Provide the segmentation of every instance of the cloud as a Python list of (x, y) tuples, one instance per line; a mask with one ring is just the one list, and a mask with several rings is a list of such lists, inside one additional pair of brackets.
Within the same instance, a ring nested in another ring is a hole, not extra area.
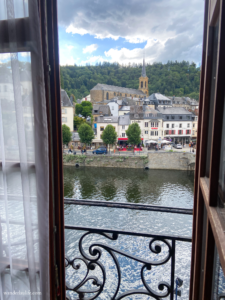
[[(129, 55), (129, 59), (140, 60), (143, 56), (138, 43), (147, 42), (146, 53), (146, 59), (153, 61), (157, 59), (167, 60), (165, 59), (175, 60), (182, 59), (200, 61), (201, 57), (201, 47), (203, 28), (203, 23), (204, 1), (200, 0), (168, 0), (141, 0), (122, 0), (118, 1), (112, 0), (94, 0), (78, 1), (80, 0), (67, 1), (67, 5), (63, 0), (58, 0), (59, 12), (59, 24), (65, 28), (67, 32), (80, 34), (81, 35), (89, 34), (98, 39), (110, 38), (117, 41), (120, 37), (125, 39), (128, 43), (137, 44), (137, 49), (129, 50), (129, 46), (123, 48), (119, 50), (113, 49), (107, 49), (106, 54), (108, 58), (114, 59), (122, 57), (127, 60), (125, 54)], [(154, 49), (150, 49), (150, 43)]]
[(93, 44), (88, 46), (87, 45), (84, 49), (83, 47), (83, 53), (91, 53), (97, 50), (98, 46), (97, 44)]
[(66, 49), (72, 50), (74, 47), (75, 46), (69, 45), (65, 46), (68, 48)]

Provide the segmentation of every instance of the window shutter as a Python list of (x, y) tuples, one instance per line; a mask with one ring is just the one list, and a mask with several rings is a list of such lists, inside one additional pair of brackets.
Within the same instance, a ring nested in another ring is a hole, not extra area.
[(181, 134), (183, 134), (183, 130), (181, 130)]

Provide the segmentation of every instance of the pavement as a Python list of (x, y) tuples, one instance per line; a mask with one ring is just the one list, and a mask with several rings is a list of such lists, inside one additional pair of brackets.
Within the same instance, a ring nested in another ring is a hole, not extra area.
[[(147, 148), (143, 148), (143, 151), (135, 151), (135, 155), (133, 152), (134, 151), (116, 151), (115, 154), (113, 150), (110, 151), (110, 155), (121, 156), (128, 156), (141, 155), (145, 155), (149, 153), (156, 152), (156, 150), (147, 150)], [(184, 147), (181, 149), (177, 149), (173, 147), (167, 146), (165, 150), (162, 149), (158, 151), (161, 153), (164, 152), (170, 152), (172, 149), (174, 153), (175, 152), (184, 152), (196, 154), (196, 150), (195, 148), (193, 153), (192, 150), (193, 148), (188, 147)], [(97, 155), (92, 153), (94, 149), (92, 150), (87, 150), (85, 154), (84, 152), (83, 155)], [(76, 154), (80, 155), (81, 154), (81, 150), (77, 149), (75, 149)], [(64, 149), (64, 154), (68, 154), (68, 149)], [(107, 155), (109, 155), (108, 153)]]

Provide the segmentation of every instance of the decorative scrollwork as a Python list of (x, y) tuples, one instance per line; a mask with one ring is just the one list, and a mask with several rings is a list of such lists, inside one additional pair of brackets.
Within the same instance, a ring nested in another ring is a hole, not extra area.
[[(159, 299), (167, 297), (173, 292), (172, 285), (172, 276), (171, 279), (171, 284), (164, 282), (159, 282), (158, 286), (158, 290), (163, 292), (154, 291), (147, 283), (144, 274), (144, 270), (151, 270), (152, 266), (159, 266), (167, 263), (171, 259), (174, 254), (174, 249), (168, 240), (161, 238), (152, 238), (149, 243), (149, 250), (156, 255), (162, 253), (162, 246), (158, 243), (160, 242), (167, 246), (168, 250), (167, 256), (162, 259), (150, 261), (130, 254), (115, 247), (109, 246), (103, 243), (92, 243), (89, 247), (88, 253), (86, 253), (83, 247), (83, 242), (86, 237), (91, 234), (97, 234), (112, 240), (117, 240), (119, 235), (116, 232), (111, 234), (102, 232), (94, 232), (90, 230), (82, 235), (79, 241), (79, 250), (82, 257), (77, 257), (71, 260), (67, 258), (65, 260), (65, 266), (67, 267), (71, 266), (74, 270), (79, 270), (82, 262), (86, 265), (86, 272), (81, 282), (72, 287), (71, 287), (66, 284), (66, 289), (77, 293), (80, 299), (92, 300), (97, 298), (103, 290), (106, 282), (106, 272), (104, 267), (100, 261), (99, 261), (102, 256), (102, 250), (105, 250), (111, 257), (115, 264), (118, 278), (117, 279), (117, 283), (115, 291), (111, 299), (119, 300), (132, 295), (141, 294), (150, 296), (155, 299)], [(127, 291), (118, 295), (121, 282), (121, 272), (119, 262), (115, 254), (116, 253), (122, 255), (128, 258), (143, 264), (141, 269), (140, 276), (145, 289), (136, 289)], [(96, 277), (88, 274), (98, 266), (102, 273), (102, 282)], [(90, 280), (95, 287), (88, 289), (81, 288)], [(171, 263), (171, 274), (174, 267)]]

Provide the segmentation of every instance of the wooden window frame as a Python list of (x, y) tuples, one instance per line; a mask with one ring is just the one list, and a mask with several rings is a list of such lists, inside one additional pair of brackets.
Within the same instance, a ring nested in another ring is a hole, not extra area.
[[(200, 89), (199, 111), (198, 122), (198, 134), (196, 160), (194, 199), (193, 232), (192, 237), (193, 240), (192, 249), (191, 275), (189, 300), (210, 299), (212, 292), (214, 251), (216, 245), (218, 252), (221, 265), (225, 274), (225, 237), (223, 228), (216, 208), (217, 204), (218, 185), (220, 161), (220, 154), (222, 134), (223, 111), (224, 105), (224, 93), (225, 61), (224, 57), (225, 49), (225, 2), (222, 0), (207, 0), (205, 3), (204, 28), (202, 59), (202, 67)], [(213, 115), (212, 130), (212, 137), (209, 178), (206, 177), (206, 157), (208, 129), (209, 120), (208, 119), (210, 99), (210, 93), (212, 69), (213, 46), (212, 41), (213, 38), (212, 33), (217, 20), (219, 20), (218, 49), (217, 56)], [(204, 222), (204, 209), (206, 218)]]

